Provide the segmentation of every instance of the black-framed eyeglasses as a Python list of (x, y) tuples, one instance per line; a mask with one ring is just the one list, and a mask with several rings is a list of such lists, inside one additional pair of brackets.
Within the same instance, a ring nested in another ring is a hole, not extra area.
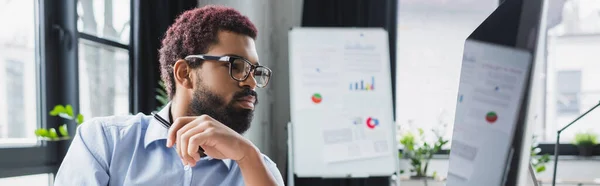
[(185, 61), (192, 61), (192, 59), (211, 60), (229, 63), (229, 73), (231, 78), (239, 82), (245, 81), (249, 76), (252, 73), (256, 83), (258, 87), (262, 88), (266, 86), (271, 78), (272, 72), (269, 68), (259, 65), (254, 65), (249, 61), (243, 57), (235, 56), (215, 56), (199, 54), (197, 55), (190, 55), (185, 57)]

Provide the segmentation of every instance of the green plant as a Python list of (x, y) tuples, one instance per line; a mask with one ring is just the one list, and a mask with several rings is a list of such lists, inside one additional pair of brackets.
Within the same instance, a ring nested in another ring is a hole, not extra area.
[(591, 132), (580, 132), (575, 134), (574, 144), (578, 146), (592, 146), (597, 144), (597, 136), (595, 133)]
[[(67, 126), (68, 125), (64, 124), (58, 127), (58, 131), (54, 128), (48, 128), (50, 129), (43, 128), (39, 128), (35, 130), (35, 135), (40, 138), (44, 140), (51, 141), (65, 140), (70, 138), (70, 134), (69, 136)], [(55, 116), (76, 122), (78, 126), (84, 122), (84, 116), (81, 114), (74, 114), (73, 109), (71, 105), (59, 105), (54, 106), (53, 110), (49, 112), (49, 115)]]
[(545, 154), (540, 156), (539, 154), (541, 150), (537, 141), (537, 136), (534, 135), (532, 140), (531, 151), (531, 164), (537, 173), (540, 173), (545, 171), (546, 170), (546, 166), (545, 166), (550, 160), (550, 156), (549, 154)]
[(157, 83), (161, 86), (159, 87), (157, 87), (156, 90), (157, 95), (155, 96), (156, 100), (160, 103), (157, 107), (156, 111), (160, 111), (169, 101), (168, 95), (166, 92), (166, 87), (163, 81), (161, 80)]
[[(400, 142), (404, 147), (403, 151), (399, 158), (405, 158), (409, 159), (411, 166), (410, 172), (416, 177), (427, 177), (426, 173), (427, 174), (429, 162), (432, 159), (433, 155), (440, 151), (444, 145), (448, 143), (448, 140), (443, 139), (442, 135), (436, 134), (436, 142), (430, 143), (426, 142), (424, 133), (423, 129), (419, 128), (418, 131), (418, 135), (416, 135), (411, 132), (407, 132), (401, 137)], [(403, 173), (403, 171), (400, 172)]]

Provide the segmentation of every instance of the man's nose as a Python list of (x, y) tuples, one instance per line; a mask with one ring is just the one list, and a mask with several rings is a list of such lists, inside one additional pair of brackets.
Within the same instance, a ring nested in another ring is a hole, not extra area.
[(252, 74), (252, 72), (246, 79), (246, 80), (239, 82), (239, 86), (242, 87), (246, 86), (250, 88), (251, 90), (255, 90), (257, 85), (257, 81), (256, 80)]

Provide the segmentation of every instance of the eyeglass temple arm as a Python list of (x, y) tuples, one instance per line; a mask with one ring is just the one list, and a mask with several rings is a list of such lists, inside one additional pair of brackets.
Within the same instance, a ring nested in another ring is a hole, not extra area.
[(199, 55), (190, 55), (185, 58), (186, 60), (190, 58), (198, 58), (204, 60), (214, 60), (227, 62), (230, 61), (231, 58), (228, 56), (215, 56)]

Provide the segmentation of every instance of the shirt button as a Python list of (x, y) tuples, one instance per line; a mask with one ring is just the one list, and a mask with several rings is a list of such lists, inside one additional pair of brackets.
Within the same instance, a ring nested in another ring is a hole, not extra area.
[(188, 165), (184, 166), (184, 170), (186, 170), (186, 171), (190, 169), (190, 167), (191, 166)]

